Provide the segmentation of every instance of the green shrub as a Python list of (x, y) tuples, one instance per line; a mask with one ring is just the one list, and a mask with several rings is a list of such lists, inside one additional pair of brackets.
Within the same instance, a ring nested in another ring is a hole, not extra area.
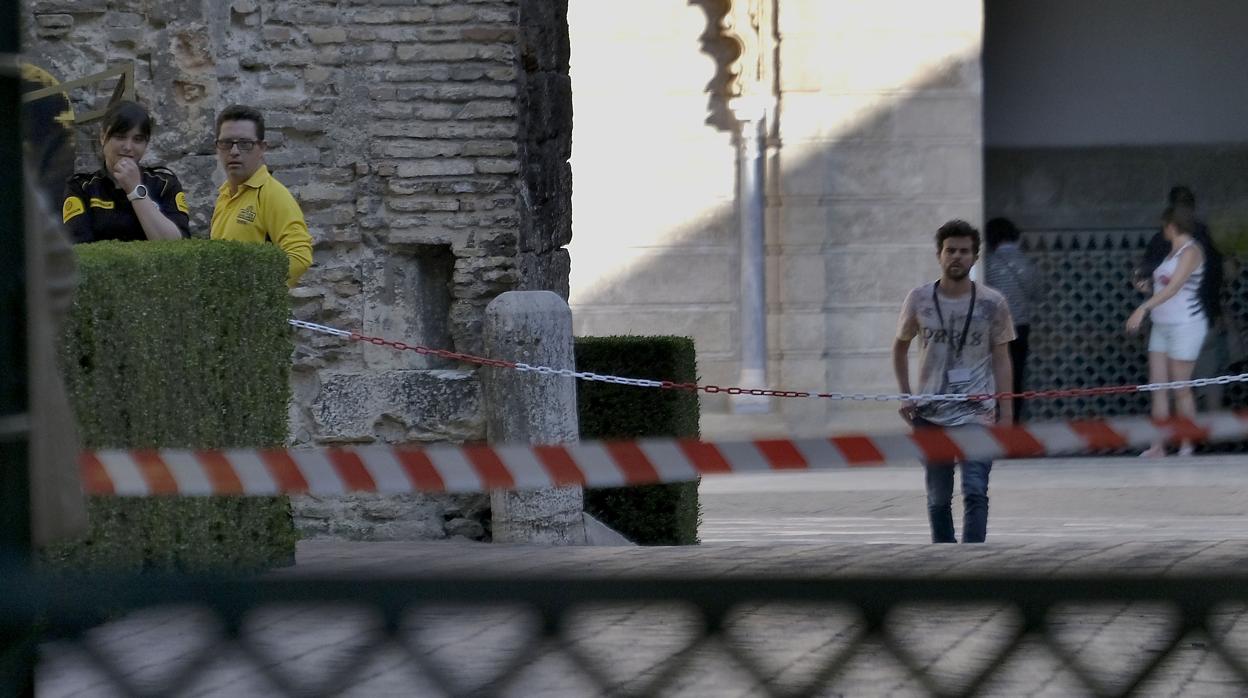
[[(577, 386), (579, 433), (583, 439), (630, 439), (646, 437), (697, 437), (699, 433), (698, 394), (685, 391), (652, 389), (593, 382), (579, 382)], [(585, 510), (636, 543), (647, 545), (696, 545), (699, 514), (697, 495), (698, 482), (690, 482), (619, 488), (590, 489), (585, 492)], [(608, 337), (578, 338), (574, 344), (577, 370), (613, 375), (687, 382), (696, 382), (696, 361), (693, 341), (689, 338), (661, 336), (657, 337)]]
[[(62, 361), (84, 448), (209, 448), (282, 446), (286, 440), (291, 344), (288, 325), (287, 258), (276, 246), (198, 240), (130, 243), (104, 242), (77, 246), (80, 281), (66, 333)], [(286, 497), (157, 497), (135, 498), (93, 497), (89, 503), (90, 531), (83, 541), (54, 547), (45, 556), (58, 567), (184, 570), (253, 570), (292, 562), (296, 537)]]

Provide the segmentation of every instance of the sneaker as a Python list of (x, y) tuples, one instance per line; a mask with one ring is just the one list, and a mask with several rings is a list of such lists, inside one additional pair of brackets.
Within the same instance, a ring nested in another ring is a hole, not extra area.
[(1188, 446), (1184, 446), (1179, 449), (1177, 455), (1181, 457), (1189, 457), (1194, 455), (1194, 447), (1189, 445)]
[(1140, 454), (1140, 458), (1162, 458), (1167, 456), (1165, 446), (1161, 447), (1151, 447)]

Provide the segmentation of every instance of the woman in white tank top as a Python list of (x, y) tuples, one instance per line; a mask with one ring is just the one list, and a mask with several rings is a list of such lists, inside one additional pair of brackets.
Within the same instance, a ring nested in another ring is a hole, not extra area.
[[(1199, 290), (1205, 270), (1205, 255), (1194, 239), (1195, 219), (1192, 210), (1186, 207), (1169, 207), (1163, 214), (1163, 229), (1165, 237), (1171, 244), (1171, 252), (1153, 273), (1153, 294), (1132, 313), (1126, 324), (1128, 333), (1137, 333), (1146, 315), (1152, 314), (1152, 327), (1148, 343), (1149, 383), (1189, 380), (1209, 326), (1209, 321), (1201, 302)], [(1190, 418), (1196, 414), (1192, 388), (1174, 389), (1174, 413)], [(1169, 391), (1153, 391), (1151, 395), (1153, 419), (1170, 418)], [(1141, 455), (1147, 457), (1163, 457), (1166, 453), (1164, 442), (1156, 442)], [(1179, 451), (1180, 455), (1191, 455), (1192, 443), (1183, 441)]]

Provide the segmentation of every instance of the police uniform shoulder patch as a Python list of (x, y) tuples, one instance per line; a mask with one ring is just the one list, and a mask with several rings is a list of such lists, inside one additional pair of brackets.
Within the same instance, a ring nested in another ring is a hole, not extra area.
[(189, 214), (189, 208), (185, 192), (179, 191), (175, 197), (175, 204), (178, 210), (185, 214)]
[(85, 209), (82, 199), (76, 196), (70, 196), (65, 199), (63, 206), (63, 222), (67, 223), (74, 218), (84, 213)]

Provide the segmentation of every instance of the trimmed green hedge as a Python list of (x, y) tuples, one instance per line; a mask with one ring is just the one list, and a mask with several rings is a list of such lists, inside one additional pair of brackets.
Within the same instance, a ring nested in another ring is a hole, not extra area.
[[(672, 390), (661, 391), (594, 382), (580, 382), (577, 387), (580, 436), (584, 439), (629, 439), (645, 437), (699, 437), (699, 409), (697, 393)], [(636, 543), (646, 545), (689, 545), (697, 543), (699, 516), (696, 482), (621, 488), (590, 489), (585, 492), (585, 510)], [(695, 344), (689, 338), (664, 336), (652, 337), (614, 336), (575, 339), (575, 359), (578, 370), (606, 374), (687, 382), (696, 382)]]
[[(200, 240), (129, 243), (105, 242), (77, 246), (80, 279), (61, 357), (84, 448), (175, 448), (271, 447), (284, 445), (287, 433), (291, 344), (288, 325), (287, 258), (276, 246)], [(171, 497), (131, 498), (95, 497), (89, 502), (90, 532), (83, 541), (53, 547), (46, 555), (57, 567), (183, 570), (255, 570), (292, 562), (296, 538), (287, 498)]]

